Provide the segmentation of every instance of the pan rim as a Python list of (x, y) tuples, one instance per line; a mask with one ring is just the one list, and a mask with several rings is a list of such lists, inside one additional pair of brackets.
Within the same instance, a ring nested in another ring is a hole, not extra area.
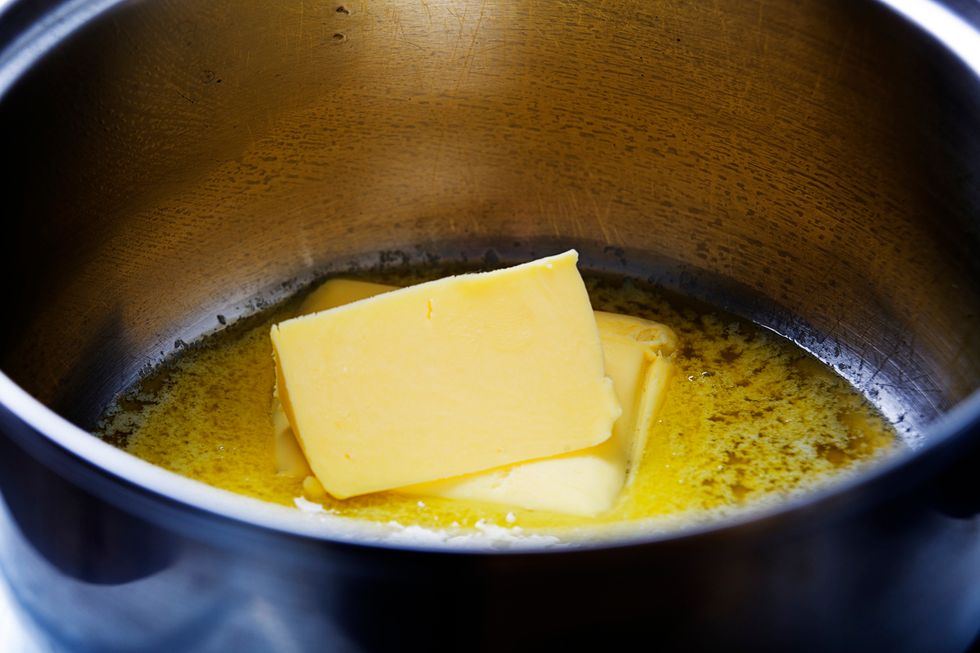
[[(51, 410), (0, 371), (0, 404), (39, 436), (56, 445), (63, 453), (80, 459), (109, 477), (120, 490), (126, 482), (150, 493), (154, 502), (174, 501), (184, 511), (199, 511), (243, 525), (303, 539), (376, 548), (451, 553), (519, 554), (579, 551), (649, 545), (782, 522), (792, 527), (797, 518), (812, 522), (814, 515), (832, 516), (839, 509), (852, 508), (912, 484), (968, 447), (971, 439), (980, 440), (980, 388), (925, 428), (924, 444), (916, 450), (907, 449), (878, 462), (852, 476), (843, 477), (820, 488), (759, 508), (735, 512), (730, 515), (652, 533), (642, 532), (620, 538), (570, 541), (556, 548), (529, 543), (505, 549), (491, 548), (485, 543), (434, 545), (430, 543), (365, 536), (363, 524), (352, 524), (358, 520), (345, 520), (353, 529), (335, 527), (293, 508), (280, 506), (217, 488), (159, 467), (104, 442)], [(125, 502), (101, 496), (126, 509)], [(336, 525), (347, 518), (335, 518)]]

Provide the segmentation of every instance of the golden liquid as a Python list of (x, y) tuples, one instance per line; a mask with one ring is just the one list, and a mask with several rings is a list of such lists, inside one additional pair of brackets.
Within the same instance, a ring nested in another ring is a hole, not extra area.
[[(811, 489), (884, 454), (900, 445), (894, 430), (854, 389), (815, 359), (787, 341), (750, 323), (707, 309), (678, 304), (633, 283), (586, 278), (594, 308), (633, 315), (665, 323), (675, 330), (681, 343), (666, 401), (651, 433), (633, 485), (621, 497), (616, 508), (600, 517), (585, 518), (486, 504), (385, 493), (321, 502), (326, 511), (348, 517), (442, 529), (469, 529), (479, 524), (532, 531), (566, 530), (655, 518), (698, 517), (720, 509), (756, 504)], [(270, 413), (274, 373), (268, 328), (291, 313), (286, 307), (273, 315), (230, 328), (190, 348), (138, 385), (107, 411), (97, 434), (135, 455), (173, 471), (231, 491), (290, 506), (303, 494), (301, 479), (276, 474)], [(403, 286), (423, 279), (401, 277), (370, 279)]]

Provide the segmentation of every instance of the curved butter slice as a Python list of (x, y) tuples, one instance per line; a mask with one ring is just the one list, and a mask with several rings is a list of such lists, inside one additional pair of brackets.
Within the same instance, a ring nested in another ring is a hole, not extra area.
[(316, 477), (331, 495), (341, 498), (467, 474), (525, 460), (547, 457), (593, 446), (608, 439), (621, 411), (610, 379), (606, 376), (597, 326), (577, 265), (577, 252), (570, 252), (497, 271), (451, 277), (413, 286), (280, 323), (272, 328), (279, 396), (290, 425)]
[[(398, 488), (394, 491), (412, 494), (497, 503), (511, 506), (585, 516), (597, 515), (612, 508), (624, 487), (628, 485), (645, 446), (648, 433), (666, 394), (666, 386), (672, 370), (670, 355), (677, 348), (677, 340), (672, 330), (665, 325), (638, 318), (596, 311), (595, 316), (604, 353), (606, 374), (611, 378), (623, 413), (614, 425), (612, 437), (600, 445), (563, 455), (521, 463), (449, 479)], [(396, 286), (346, 279), (329, 279), (308, 296), (299, 309), (300, 314), (317, 312), (393, 290)], [(278, 395), (274, 395), (273, 410), (278, 468), (283, 473), (301, 477), (311, 473), (297, 445), (278, 401)]]

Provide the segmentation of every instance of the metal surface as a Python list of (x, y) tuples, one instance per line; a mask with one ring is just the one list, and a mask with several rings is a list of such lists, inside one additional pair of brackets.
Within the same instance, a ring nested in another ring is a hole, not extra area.
[(372, 251), (453, 248), (444, 241), (463, 241), (473, 248), (499, 237), (521, 242), (515, 255), (527, 255), (531, 238), (553, 237), (640, 250), (649, 258), (638, 267), (671, 285), (700, 268), (761, 293), (867, 363), (863, 369), (843, 371), (871, 391), (899, 385), (915, 407), (905, 419), (918, 426), (973, 391), (978, 364), (976, 262), (959, 231), (974, 228), (978, 192), (970, 157), (977, 149), (975, 84), (960, 85), (970, 75), (873, 3), (840, 3), (622, 6), (575, 3), (376, 3), (264, 5), (213, 4), (206, 11), (179, 3), (123, 4), (32, 71), (7, 95), (2, 110), (8, 154), (21, 162), (11, 179), (12, 243), (32, 243), (34, 281), (8, 288), (25, 318), (3, 325), (9, 340), (24, 343), (3, 353), (4, 370), (38, 397), (86, 424), (120, 382), (185, 336), (217, 325), (202, 307), (227, 307), (266, 292), (277, 283)]
[[(6, 217), (0, 289), (12, 316), (0, 323), (0, 485), (6, 508), (0, 556), (33, 619), (66, 647), (301, 648), (323, 640), (351, 650), (394, 647), (405, 640), (445, 649), (465, 639), (483, 647), (626, 641), (653, 618), (665, 646), (959, 651), (980, 628), (980, 537), (976, 485), (966, 480), (980, 441), (980, 259), (980, 84), (976, 71), (915, 26), (875, 2), (719, 3), (383, 1), (272, 3), (270, 2), (12, 3), (0, 16), (0, 130), (5, 156), (18, 164), (2, 178)], [(921, 448), (918, 453), (825, 495), (756, 520), (615, 548), (557, 554), (504, 556), (385, 550), (306, 535), (286, 521), (257, 518), (248, 506), (150, 468), (90, 439), (23, 393), (86, 428), (111, 396), (184, 342), (220, 327), (216, 316), (242, 316), (328, 270), (452, 259), (513, 261), (568, 245), (580, 247), (586, 265), (652, 281), (745, 315), (802, 343), (862, 389)], [(431, 627), (432, 611), (449, 616), (451, 624)]]
[(11, 594), (5, 577), (0, 572), (0, 650), (12, 653), (44, 653), (44, 647), (37, 642), (38, 638), (30, 633)]

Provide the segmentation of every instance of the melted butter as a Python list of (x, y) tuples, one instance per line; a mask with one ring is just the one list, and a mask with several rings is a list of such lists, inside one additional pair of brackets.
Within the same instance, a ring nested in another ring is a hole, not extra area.
[[(634, 483), (611, 512), (590, 519), (483, 504), (382, 493), (342, 500), (310, 496), (330, 512), (347, 517), (435, 528), (472, 528), (478, 523), (535, 530), (589, 527), (654, 518), (675, 518), (768, 501), (816, 487), (879, 457), (899, 445), (894, 430), (854, 389), (815, 359), (787, 341), (756, 326), (715, 311), (678, 304), (632, 284), (586, 278), (594, 308), (656, 320), (672, 326), (682, 342), (665, 404), (654, 426)], [(231, 491), (290, 506), (304, 494), (302, 480), (276, 474), (270, 408), (274, 375), (268, 327), (290, 314), (288, 309), (229, 329), (189, 349), (134, 388), (108, 411), (97, 434), (135, 455), (173, 471)], [(371, 279), (403, 285), (422, 279), (404, 277)]]

